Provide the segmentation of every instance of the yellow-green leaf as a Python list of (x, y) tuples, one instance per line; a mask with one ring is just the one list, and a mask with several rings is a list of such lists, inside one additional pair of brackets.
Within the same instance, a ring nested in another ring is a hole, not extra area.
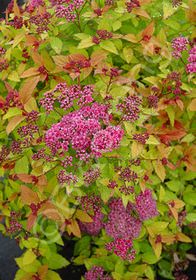
[(139, 143), (136, 141), (134, 141), (131, 146), (131, 150), (132, 158), (134, 158), (138, 156), (142, 153), (143, 149), (143, 145)]
[(118, 54), (118, 52), (114, 43), (110, 41), (106, 40), (104, 42), (103, 40), (100, 44), (100, 47), (106, 50), (115, 54)]
[(131, 63), (130, 62), (133, 56), (133, 52), (132, 48), (124, 47), (123, 50), (123, 54), (125, 59), (127, 63)]
[(51, 41), (50, 44), (52, 49), (58, 54), (60, 54), (62, 50), (63, 44), (63, 42), (57, 37), (51, 37)]

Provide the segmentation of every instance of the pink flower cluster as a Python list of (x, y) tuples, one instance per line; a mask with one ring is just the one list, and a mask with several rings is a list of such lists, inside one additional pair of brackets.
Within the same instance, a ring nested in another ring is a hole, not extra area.
[(135, 140), (139, 143), (145, 145), (147, 140), (149, 139), (149, 135), (148, 132), (143, 132), (145, 133), (137, 134), (137, 133), (133, 135), (133, 140)]
[(8, 233), (12, 235), (12, 234), (16, 234), (21, 231), (22, 227), (23, 226), (19, 223), (20, 217), (21, 219), (21, 214), (19, 213), (14, 212), (16, 211), (12, 211), (10, 212), (10, 216), (9, 221), (10, 225), (9, 229), (6, 225), (6, 229), (7, 233)]
[(61, 18), (61, 17), (66, 18), (68, 22), (70, 21), (74, 22), (76, 18), (76, 16), (75, 11), (79, 9), (83, 4), (84, 3), (83, 0), (73, 0), (70, 4), (71, 0), (59, 0), (57, 1), (56, 12), (55, 10), (56, 17)]
[(130, 1), (125, 3), (127, 8), (127, 12), (130, 13), (132, 12), (133, 8), (139, 8), (140, 6), (140, 2), (137, 0), (130, 0)]
[(75, 85), (72, 85), (69, 90), (66, 84), (67, 83), (61, 83), (57, 85), (54, 90), (54, 93), (60, 91), (61, 93), (61, 95), (59, 95), (58, 100), (60, 104), (60, 107), (64, 109), (66, 112), (67, 108), (69, 108), (73, 106), (73, 103), (75, 99), (79, 99), (76, 104), (80, 106), (87, 104), (93, 101), (92, 95), (94, 92), (94, 90), (92, 86), (90, 85), (84, 86), (82, 90), (81, 90), (79, 86)]
[(137, 107), (140, 106), (142, 104), (142, 100), (137, 96), (132, 95), (125, 98), (125, 99), (116, 105), (117, 111), (119, 110), (124, 115), (123, 117), (123, 121), (131, 121), (133, 124), (139, 117), (140, 109)]
[(20, 135), (22, 139), (23, 138), (22, 144), (26, 147), (28, 147), (28, 145), (32, 142), (34, 134), (39, 131), (39, 127), (35, 124), (36, 125), (28, 124), (24, 126), (19, 127), (17, 131), (19, 135)]
[(182, 57), (182, 56), (181, 52), (184, 50), (187, 50), (187, 46), (189, 42), (185, 37), (182, 37), (180, 36), (175, 38), (171, 41), (171, 45), (174, 51), (172, 53), (173, 56), (177, 58)]
[(187, 64), (187, 70), (186, 68), (187, 73), (195, 73), (196, 71), (196, 44), (194, 47), (189, 50), (189, 54), (188, 61), (191, 63)]
[(35, 25), (37, 27), (36, 31), (39, 35), (40, 34), (44, 32), (49, 30), (48, 24), (49, 26), (50, 22), (50, 21), (52, 17), (52, 16), (49, 12), (45, 12), (42, 16), (37, 10), (37, 15), (31, 15), (29, 19), (29, 24), (31, 25)]
[(122, 238), (126, 239), (129, 238), (133, 239), (138, 237), (140, 233), (141, 223), (137, 218), (133, 217), (130, 213), (130, 205), (129, 205), (126, 210), (112, 210), (108, 215), (108, 221), (105, 225), (105, 229), (106, 233), (115, 239), (118, 238)]
[(7, 69), (9, 66), (8, 61), (3, 59), (4, 60), (0, 60), (0, 72), (4, 71), (2, 70), (7, 70)]
[(58, 175), (58, 177), (59, 183), (63, 185), (66, 184), (70, 185), (72, 181), (73, 185), (74, 184), (77, 182), (78, 182), (78, 180), (77, 176), (72, 174), (73, 173), (66, 173), (65, 175), (65, 170), (61, 170)]
[(182, 5), (182, 0), (169, 0), (172, 4), (173, 7), (179, 7), (177, 6)]
[(45, 2), (41, 0), (31, 0), (30, 3), (30, 5), (34, 8), (38, 7), (40, 5), (45, 5)]
[(66, 158), (62, 160), (62, 167), (63, 165), (65, 169), (68, 165), (73, 166), (72, 162), (73, 158), (72, 156), (66, 156)]
[(153, 95), (149, 95), (148, 97), (147, 95), (148, 105), (149, 103), (150, 107), (153, 107), (158, 108), (158, 104), (159, 98), (157, 96)]
[(0, 55), (4, 55), (6, 53), (6, 49), (3, 49), (1, 46), (0, 49)]
[(34, 110), (30, 111), (32, 112), (29, 112), (26, 118), (26, 122), (31, 123), (36, 123), (38, 119), (39, 114), (40, 113)]
[(84, 172), (83, 176), (84, 178), (84, 182), (87, 186), (92, 184), (95, 180), (96, 181), (101, 174), (100, 169), (97, 167), (93, 168), (95, 169), (89, 169), (85, 172)]
[(108, 251), (113, 251), (113, 253), (120, 257), (124, 260), (126, 260), (130, 261), (134, 260), (136, 252), (133, 248), (132, 240), (131, 238), (127, 239), (124, 239), (118, 238), (113, 241), (109, 243), (106, 244), (105, 247)]
[(103, 208), (99, 195), (96, 196), (93, 192), (93, 194), (88, 194), (85, 196), (77, 199), (80, 204), (82, 209), (86, 212), (94, 212), (92, 213), (94, 214), (89, 216), (93, 219), (93, 222), (87, 223), (79, 221), (79, 223), (81, 231), (85, 232), (90, 235), (97, 236), (100, 232), (101, 228), (103, 228), (104, 227), (103, 218), (105, 215), (101, 212), (102, 206)]
[(123, 181), (124, 182), (129, 182), (131, 181), (135, 183), (136, 182), (137, 182), (138, 177), (137, 173), (131, 170), (130, 167), (125, 167), (123, 170), (122, 168), (120, 169), (121, 171), (119, 174), (119, 180)]
[(0, 165), (5, 161), (10, 152), (10, 150), (7, 146), (3, 145), (0, 152)]
[(79, 221), (79, 223), (81, 231), (82, 231), (88, 234), (88, 235), (97, 236), (99, 235), (101, 228), (103, 228), (104, 227), (103, 218), (105, 215), (99, 210), (97, 211), (96, 211), (95, 215), (90, 215), (90, 216), (93, 220), (94, 221), (89, 223), (83, 222), (83, 223)]
[(140, 166), (141, 162), (140, 158), (136, 158), (138, 159), (133, 159), (129, 160), (130, 164), (136, 166)]
[(107, 115), (107, 110), (104, 105), (100, 105), (96, 102), (91, 106), (84, 106), (80, 109), (76, 111), (71, 112), (64, 116), (60, 122), (52, 125), (52, 126), (46, 133), (44, 139), (46, 145), (50, 148), (53, 155), (59, 154), (59, 149), (62, 149), (62, 154), (69, 150), (69, 143), (71, 143), (73, 149), (75, 149), (77, 154), (76, 157), (79, 157), (79, 159), (88, 162), (90, 155), (95, 155), (98, 157), (102, 156), (102, 152), (107, 152), (117, 148), (120, 144), (124, 131), (118, 126), (115, 127), (109, 126), (105, 129), (101, 129), (101, 122), (98, 120), (100, 119), (104, 120), (107, 124), (109, 117), (108, 113)]
[(100, 40), (104, 40), (109, 39), (113, 37), (112, 33), (107, 31), (108, 30), (97, 30), (97, 32), (98, 38), (97, 36), (93, 36), (93, 40), (92, 41), (96, 44), (98, 45), (100, 42)]
[(99, 131), (94, 135), (94, 139), (91, 146), (92, 152), (92, 154), (96, 155), (96, 157), (101, 157), (103, 152), (111, 152), (114, 148), (115, 150), (120, 146), (120, 142), (124, 133), (124, 129), (123, 131), (120, 126), (113, 127), (111, 126), (106, 127), (108, 128)]
[(138, 217), (140, 221), (147, 220), (158, 215), (157, 207), (155, 199), (152, 197), (152, 193), (151, 190), (147, 189), (143, 192), (145, 193), (141, 192), (136, 197), (136, 204), (132, 204), (133, 209), (136, 210), (137, 214)]
[(112, 278), (108, 275), (104, 275), (104, 269), (101, 267), (97, 266), (93, 266), (88, 272), (86, 272), (84, 276), (85, 280), (115, 280)]
[(16, 141), (13, 140), (11, 144), (11, 151), (14, 155), (17, 154), (21, 154), (23, 150), (21, 146), (22, 142), (20, 140)]
[(54, 93), (50, 92), (46, 92), (48, 93), (45, 93), (43, 98), (40, 99), (39, 104), (39, 105), (44, 107), (46, 111), (46, 114), (49, 114), (50, 111), (53, 111), (53, 103), (55, 102), (56, 98), (54, 98)]
[(93, 212), (95, 215), (98, 211), (99, 213), (102, 207), (103, 207), (99, 195), (95, 195), (94, 193), (92, 194), (88, 194), (85, 196), (81, 197), (77, 197), (77, 200), (80, 204), (82, 208), (85, 212)]

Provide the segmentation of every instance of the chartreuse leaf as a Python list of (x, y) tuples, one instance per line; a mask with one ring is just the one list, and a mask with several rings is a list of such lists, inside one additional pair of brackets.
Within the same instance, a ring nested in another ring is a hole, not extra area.
[(102, 41), (100, 44), (100, 47), (112, 53), (117, 54), (118, 54), (117, 48), (116, 47), (114, 43), (110, 41), (104, 40), (106, 41)]
[(145, 274), (150, 280), (154, 280), (154, 273), (151, 267), (149, 266), (147, 266), (145, 272)]
[(64, 243), (58, 230), (56, 226), (57, 225), (51, 225), (47, 226), (45, 230), (45, 234), (48, 240), (49, 240), (63, 246), (64, 244)]
[(53, 270), (60, 269), (69, 265), (69, 261), (67, 260), (59, 254), (52, 252), (51, 251), (51, 255), (49, 259), (48, 258), (49, 268), (51, 269), (55, 269)]
[(62, 50), (63, 44), (63, 42), (57, 37), (51, 37), (51, 41), (50, 44), (53, 50), (58, 54), (60, 54)]
[(16, 107), (13, 107), (9, 108), (7, 112), (3, 117), (4, 120), (12, 117), (18, 115), (22, 115), (22, 110)]
[(183, 198), (185, 202), (191, 205), (192, 205), (196, 206), (196, 193), (191, 191), (192, 192), (186, 192), (183, 194)]
[(48, 280), (62, 280), (62, 279), (59, 275), (59, 274), (54, 271), (50, 270), (48, 270), (47, 274), (45, 279)]
[(27, 156), (24, 156), (16, 162), (15, 166), (15, 170), (16, 174), (20, 174), (27, 173), (28, 175), (29, 167), (29, 161)]
[(142, 261), (149, 264), (154, 264), (158, 261), (157, 258), (154, 253), (144, 253), (142, 256)]

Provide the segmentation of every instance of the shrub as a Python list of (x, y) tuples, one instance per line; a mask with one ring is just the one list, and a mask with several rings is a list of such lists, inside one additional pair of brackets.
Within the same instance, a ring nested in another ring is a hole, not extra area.
[(195, 239), (194, 231), (196, 214), (194, 208), (196, 201), (194, 189), (196, 173), (195, 114), (196, 103), (195, 78), (196, 7), (192, 1), (154, 1), (150, 0), (128, 1), (52, 1), (32, 0), (22, 7), (18, 7), (15, 0), (8, 8), (5, 21), (1, 22), (0, 66), (1, 90), (0, 174), (3, 178), (1, 190), (1, 219), (5, 221), (0, 227), (3, 234), (15, 238), (21, 248), (26, 248), (25, 254), (16, 259), (19, 269), (14, 280), (42, 279), (61, 279), (54, 270), (70, 265), (68, 261), (58, 253), (59, 247), (64, 245), (62, 236), (76, 241), (74, 263), (78, 265), (84, 264), (88, 270), (82, 279), (149, 279), (154, 279), (158, 273), (167, 279), (176, 279), (182, 276), (174, 272), (187, 259), (193, 259), (192, 255), (186, 253)]

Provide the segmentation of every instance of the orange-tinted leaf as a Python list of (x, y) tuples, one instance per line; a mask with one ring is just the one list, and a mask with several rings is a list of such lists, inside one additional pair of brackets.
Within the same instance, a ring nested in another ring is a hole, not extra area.
[(151, 0), (139, 0), (140, 4), (140, 6), (144, 6), (153, 1)]
[(31, 49), (31, 54), (32, 58), (35, 63), (36, 64), (40, 67), (44, 65), (44, 61), (41, 55), (32, 48)]
[(143, 149), (143, 145), (139, 143), (136, 141), (134, 141), (131, 146), (131, 150), (132, 158), (134, 158), (138, 156), (142, 153)]
[(156, 163), (156, 161), (151, 162), (153, 163), (154, 168), (157, 175), (161, 180), (162, 182), (166, 179), (165, 178), (166, 175), (164, 166)]
[(17, 0), (14, 0), (14, 5), (13, 9), (15, 16), (20, 16), (20, 12), (19, 8), (17, 4)]
[(27, 174), (17, 174), (17, 176), (22, 182), (27, 183), (31, 183), (32, 181), (32, 177), (34, 176)]
[(151, 18), (147, 12), (140, 8), (136, 9), (131, 12), (136, 15), (142, 16), (146, 18), (151, 19)]
[(41, 211), (42, 214), (43, 212), (43, 215), (53, 220), (58, 220), (59, 218), (58, 212), (57, 211), (53, 203), (49, 201), (46, 201), (46, 202), (42, 204)]
[(162, 251), (162, 243), (159, 243), (155, 244), (155, 246), (154, 251), (157, 258), (158, 260), (160, 258)]
[(21, 185), (21, 190), (22, 198), (27, 202), (25, 203), (29, 204), (33, 203), (36, 204), (40, 202), (40, 200), (36, 192), (31, 189), (25, 185)]
[(21, 78), (27, 78), (33, 76), (38, 75), (41, 73), (38, 71), (38, 67), (33, 67), (31, 68), (30, 68), (23, 73), (20, 77)]
[(192, 100), (188, 107), (188, 110), (191, 111), (196, 111), (196, 98)]
[(94, 56), (92, 57), (91, 55), (91, 61), (90, 59), (91, 65), (91, 66), (95, 66), (96, 65), (100, 62), (105, 58), (107, 57), (103, 55), (96, 55), (98, 56)]
[(47, 274), (48, 270), (48, 264), (47, 264), (40, 266), (38, 269), (38, 273), (40, 280), (44, 280)]
[(189, 243), (193, 242), (192, 241), (190, 238), (181, 232), (178, 232), (176, 235), (176, 239), (182, 242)]
[(67, 225), (67, 229), (69, 229), (76, 237), (81, 238), (81, 232), (78, 224), (76, 220), (74, 219), (71, 220), (71, 225)]
[(172, 236), (166, 235), (161, 235), (161, 241), (164, 243), (173, 243), (175, 240), (176, 239)]
[(13, 201), (14, 200), (18, 197), (18, 193), (16, 192), (12, 193), (12, 194), (8, 199), (8, 201)]
[(133, 34), (128, 34), (124, 36), (123, 35), (123, 39), (133, 43), (137, 43), (138, 41), (137, 37)]
[(178, 213), (176, 209), (174, 207), (170, 207), (170, 209), (176, 221), (178, 222)]
[(47, 184), (47, 177), (45, 175), (41, 175), (38, 180), (38, 184), (44, 186), (48, 185)]
[(145, 191), (146, 187), (146, 181), (144, 179), (140, 178), (139, 181), (140, 188), (142, 191), (143, 193)]
[[(20, 88), (19, 95), (20, 97), (23, 103), (23, 104), (27, 103), (29, 99), (30, 99), (33, 92), (36, 87), (40, 77), (39, 76), (35, 76), (37, 77), (34, 77), (25, 82), (25, 83), (21, 89)], [(25, 72), (22, 74), (23, 75)]]
[(80, 221), (89, 223), (93, 222), (93, 219), (85, 212), (79, 209), (78, 209), (76, 213), (76, 216)]
[(30, 231), (33, 227), (36, 221), (37, 217), (38, 216), (32, 214), (32, 213), (28, 216), (27, 223), (27, 231)]
[(175, 204), (174, 208), (177, 209), (179, 209), (185, 206), (185, 203), (181, 200), (177, 199), (173, 199), (167, 202), (169, 204), (172, 202), (176, 203)]
[(142, 35), (143, 37), (147, 36), (149, 39), (151, 37), (153, 33), (155, 28), (154, 27), (154, 21), (153, 21), (143, 30)]
[(54, 60), (55, 64), (61, 68), (63, 68), (63, 66), (64, 66), (69, 62), (68, 57), (61, 55), (57, 55), (59, 56), (52, 56), (53, 60)]
[(16, 126), (22, 122), (26, 117), (22, 115), (19, 115), (15, 116), (9, 120), (9, 122), (6, 128), (6, 132), (8, 136), (10, 132), (14, 130)]

